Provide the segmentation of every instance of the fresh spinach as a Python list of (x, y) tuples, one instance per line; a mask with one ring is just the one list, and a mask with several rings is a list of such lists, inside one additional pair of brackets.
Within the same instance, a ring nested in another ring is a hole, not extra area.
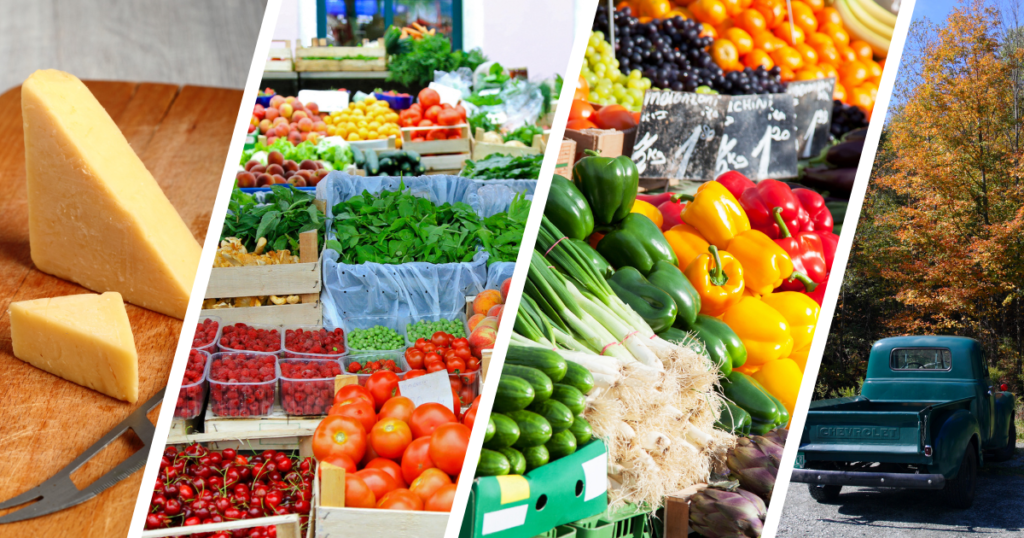
[(266, 251), (277, 251), (288, 249), (294, 254), (298, 254), (299, 242), (298, 234), (311, 230), (318, 230), (318, 249), (323, 246), (326, 218), (314, 203), (315, 196), (288, 186), (274, 185), (266, 195), (262, 204), (257, 202), (256, 198), (235, 188), (229, 202), (229, 213), (226, 217), (220, 238), (237, 237), (249, 252), (254, 252), (259, 237), (265, 237), (267, 241)]
[(543, 135), (543, 129), (535, 125), (524, 125), (503, 136), (506, 143), (513, 140), (517, 140), (528, 146), (532, 146), (533, 137), (539, 134)]
[(543, 154), (519, 156), (514, 157), (498, 153), (493, 153), (484, 158), (477, 161), (467, 160), (460, 174), (461, 176), (476, 179), (538, 179), (540, 171), (540, 167), (543, 160)]
[(517, 193), (513, 199), (507, 212), (498, 213), (483, 220), (484, 229), (479, 234), (484, 248), (489, 254), (488, 265), (497, 262), (516, 262), (530, 208), (532, 203), (521, 193)]

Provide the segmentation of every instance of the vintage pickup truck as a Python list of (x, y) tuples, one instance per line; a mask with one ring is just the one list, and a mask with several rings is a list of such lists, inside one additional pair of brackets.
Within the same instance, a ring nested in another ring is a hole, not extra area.
[(977, 470), (984, 463), (986, 452), (993, 461), (1012, 458), (1015, 446), (1014, 396), (1003, 387), (991, 386), (982, 347), (971, 338), (940, 336), (886, 338), (875, 343), (870, 352), (866, 377), (860, 396), (812, 402), (804, 428), (792, 481), (808, 483), (812, 497), (821, 502), (836, 502), (843, 486), (851, 486), (941, 489), (948, 504), (955, 508), (969, 508), (974, 500)]

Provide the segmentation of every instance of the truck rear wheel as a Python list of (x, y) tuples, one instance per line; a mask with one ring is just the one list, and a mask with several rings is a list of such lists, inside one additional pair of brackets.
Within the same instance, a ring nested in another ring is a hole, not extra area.
[(958, 473), (954, 478), (947, 481), (943, 490), (946, 502), (951, 508), (960, 509), (966, 509), (972, 506), (975, 495), (978, 463), (977, 458), (977, 451), (972, 441), (968, 446), (962, 459)]
[(1016, 446), (1016, 423), (1011, 422), (1009, 429), (1009, 438), (1006, 446), (1005, 447), (994, 452), (992, 460), (996, 462), (1006, 461), (1012, 459), (1013, 457)]
[(808, 484), (809, 492), (812, 498), (820, 503), (831, 503), (838, 500), (842, 487), (839, 485), (828, 485)]

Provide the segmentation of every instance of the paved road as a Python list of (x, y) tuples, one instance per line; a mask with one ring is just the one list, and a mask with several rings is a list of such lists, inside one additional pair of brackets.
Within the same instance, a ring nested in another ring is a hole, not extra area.
[(917, 538), (975, 536), (1024, 536), (1024, 442), (1018, 440), (1017, 449), (1014, 459), (1000, 463), (988, 463), (980, 471), (975, 501), (972, 509), (959, 511), (946, 508), (937, 492), (886, 488), (844, 488), (837, 504), (820, 504), (811, 498), (805, 484), (791, 484), (777, 537), (851, 538), (855, 537), (890, 538)]

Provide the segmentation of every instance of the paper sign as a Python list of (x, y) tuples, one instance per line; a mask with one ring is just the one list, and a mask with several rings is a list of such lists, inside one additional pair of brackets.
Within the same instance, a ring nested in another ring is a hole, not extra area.
[(455, 409), (453, 408), (454, 400), (449, 375), (445, 369), (399, 382), (399, 388), (402, 396), (409, 398), (417, 407), (423, 404), (432, 402), (442, 404), (454, 413)]
[(607, 465), (607, 452), (602, 452), (601, 455), (581, 464), (583, 469), (586, 483), (585, 490), (584, 501), (589, 501), (597, 497), (606, 493), (608, 488)]
[(298, 100), (304, 104), (312, 102), (317, 103), (320, 112), (330, 112), (339, 111), (347, 109), (349, 101), (349, 93), (345, 91), (305, 90), (300, 90), (297, 96)]
[(436, 91), (439, 95), (441, 104), (447, 103), (454, 107), (456, 105), (462, 100), (462, 94), (460, 90), (434, 82), (430, 82), (428, 87)]
[(529, 507), (526, 503), (518, 506), (486, 513), (483, 515), (482, 534), (486, 535), (520, 526), (525, 523)]

